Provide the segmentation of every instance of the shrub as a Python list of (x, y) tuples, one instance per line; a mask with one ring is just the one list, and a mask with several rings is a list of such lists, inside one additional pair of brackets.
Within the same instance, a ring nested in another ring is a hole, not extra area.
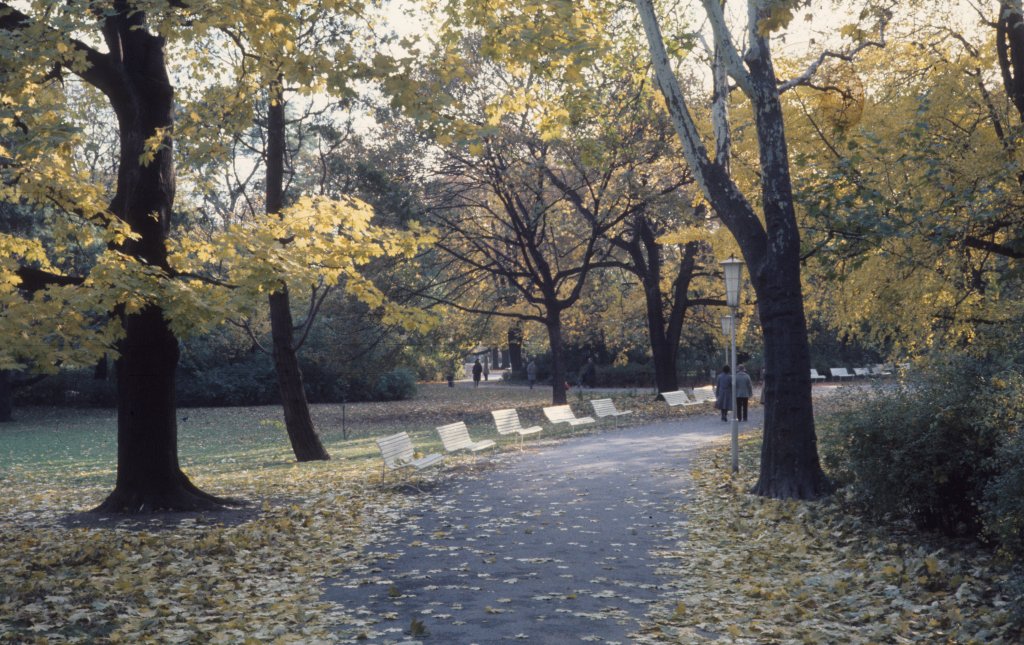
[(14, 389), (14, 397), (17, 405), (65, 405), (73, 407), (112, 407), (116, 405), (116, 384), (112, 374), (106, 379), (95, 379), (92, 369), (65, 370), (46, 377), (30, 386)]
[(937, 358), (918, 368), (901, 384), (875, 387), (869, 395), (839, 403), (837, 412), (821, 424), (821, 444), (825, 464), (839, 484), (846, 484), (851, 495), (874, 515), (891, 514), (910, 518), (920, 527), (959, 535), (1013, 531), (1013, 525), (984, 527), (983, 522), (992, 522), (996, 508), (1015, 512), (1018, 523), (1023, 517), (1020, 498), (1008, 499), (1005, 493), (1021, 485), (1021, 453), (1012, 440), (1024, 416), (1024, 400), (1019, 378), (1008, 378), (1005, 371), (996, 376), (990, 363), (967, 356)]
[(214, 366), (200, 371), (179, 368), (177, 379), (177, 404), (183, 407), (201, 407), (255, 405), (269, 405), (279, 402), (279, 396), (276, 375), (269, 358), (261, 354), (255, 354), (241, 361)]
[(1019, 430), (998, 455), (998, 473), (985, 489), (984, 524), (989, 535), (1003, 545), (1008, 551), (1018, 554), (1024, 554), (1024, 440)]
[(375, 386), (374, 399), (382, 401), (392, 401), (406, 399), (414, 397), (416, 393), (416, 377), (410, 370), (399, 368), (380, 376)]
[(621, 366), (603, 365), (598, 368), (596, 376), (596, 386), (601, 387), (652, 387), (654, 383), (654, 369), (652, 364), (639, 364), (631, 363)]

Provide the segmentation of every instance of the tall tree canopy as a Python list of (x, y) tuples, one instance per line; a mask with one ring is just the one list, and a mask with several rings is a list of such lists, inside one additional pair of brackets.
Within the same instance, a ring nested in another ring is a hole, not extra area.
[[(414, 233), (394, 238), (370, 227), (371, 211), (357, 200), (302, 199), (262, 220), (233, 223), (219, 236), (171, 236), (175, 212), (175, 94), (169, 70), (172, 52), (184, 69), (191, 59), (186, 46), (226, 19), (218, 3), (157, 2), (144, 4), (115, 0), (110, 2), (26, 3), (26, 14), (9, 3), (0, 3), (3, 100), (0, 106), (1, 201), (37, 208), (49, 221), (49, 233), (41, 237), (2, 234), (2, 332), (25, 340), (19, 348), (0, 348), (0, 367), (20, 367), (27, 353), (36, 367), (92, 363), (105, 351), (116, 351), (118, 388), (118, 473), (114, 491), (98, 510), (132, 512), (160, 509), (197, 509), (217, 507), (225, 501), (195, 488), (178, 466), (174, 387), (179, 335), (203, 329), (247, 308), (288, 279), (303, 284), (344, 280), (347, 291), (403, 320), (410, 312), (389, 305), (379, 289), (359, 273), (360, 265), (380, 255), (414, 252), (419, 245)], [(118, 128), (116, 180), (111, 186), (82, 171), (81, 150), (86, 143), (81, 119), (69, 105), (68, 86), (77, 83), (107, 104)], [(278, 3), (252, 3), (250, 14), (264, 21), (245, 25), (259, 33), (281, 34)], [(79, 248), (95, 248), (95, 260), (87, 266), (68, 266), (68, 251)], [(212, 70), (201, 63), (189, 78), (198, 84)], [(199, 149), (203, 128), (183, 128)], [(207, 124), (196, 110), (189, 110), (187, 123)], [(217, 136), (209, 136), (207, 150), (217, 151)], [(273, 45), (289, 50), (287, 39), (279, 39)]]

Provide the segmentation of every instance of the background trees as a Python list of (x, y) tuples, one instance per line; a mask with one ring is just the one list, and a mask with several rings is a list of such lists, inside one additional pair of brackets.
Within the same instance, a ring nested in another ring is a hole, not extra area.
[[(913, 38), (890, 44), (885, 55), (868, 55), (846, 70), (847, 83), (837, 83), (824, 107), (820, 97), (801, 92), (792, 97), (797, 127), (797, 195), (807, 211), (805, 256), (823, 290), (827, 280), (833, 303), (826, 315), (832, 326), (846, 335), (909, 356), (948, 346), (987, 351), (1007, 346), (1005, 332), (1020, 320), (1019, 258), (1014, 256), (1020, 222), (1020, 153), (1014, 134), (1021, 124), (1009, 94), (1002, 91), (993, 71), (999, 67), (994, 48), (983, 41), (991, 32), (954, 29), (942, 26), (916, 31)], [(851, 122), (837, 121), (829, 106), (841, 102), (841, 92), (851, 96), (850, 84), (860, 91), (854, 107), (859, 118)]]
[[(764, 338), (768, 411), (761, 494), (811, 497), (828, 489), (816, 460), (805, 306), (821, 336), (881, 359), (952, 347), (1013, 367), (1020, 354), (1014, 332), (1024, 316), (1021, 305), (1020, 6), (1014, 1), (979, 7), (985, 21), (967, 28), (918, 12), (916, 25), (892, 32), (884, 57), (872, 51), (881, 29), (910, 16), (867, 2), (858, 23), (835, 30), (847, 46), (796, 60), (775, 60), (770, 46), (805, 2), (754, 3), (740, 40), (720, 2), (703, 2), (711, 73), (683, 76), (701, 38), (678, 13), (663, 43), (649, 2), (639, 2), (648, 38), (641, 37), (634, 12), (599, 2), (454, 2), (435, 5), (433, 40), (420, 56), (411, 40), (378, 35), (362, 4), (250, 2), (245, 13), (217, 3), (117, 2), (3, 3), (0, 21), (7, 55), (0, 64), (0, 194), (5, 220), (0, 239), (0, 337), (21, 339), (0, 346), (0, 403), (25, 374), (93, 365), (107, 351), (117, 351), (126, 464), (163, 460), (157, 484), (145, 473), (119, 489), (113, 508), (216, 503), (183, 481), (174, 462), (174, 366), (184, 345), (190, 371), (215, 362), (200, 353), (221, 351), (240, 362), (260, 343), (275, 348), (288, 424), (300, 459), (325, 457), (309, 418), (296, 350), (304, 337), (317, 342), (306, 364), (333, 370), (346, 357), (371, 355), (390, 366), (405, 361), (423, 375), (444, 375), (473, 347), (509, 343), (513, 367), (522, 367), (522, 350), (550, 353), (554, 401), (561, 402), (574, 365), (565, 345), (622, 363), (649, 353), (659, 390), (678, 388), (676, 351), (689, 335), (714, 353), (707, 336), (719, 292), (715, 260), (740, 245), (757, 299), (748, 307)], [(227, 331), (209, 332), (228, 319), (253, 332), (249, 342)], [(437, 226), (437, 244), (418, 227), (417, 220)], [(652, 85), (647, 65), (652, 46), (659, 88)], [(428, 308), (449, 322), (439, 331)], [(309, 326), (319, 312), (327, 326)]]

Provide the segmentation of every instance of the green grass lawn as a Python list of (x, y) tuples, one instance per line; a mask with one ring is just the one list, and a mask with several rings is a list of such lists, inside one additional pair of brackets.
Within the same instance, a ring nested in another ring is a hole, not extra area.
[[(417, 448), (427, 452), (443, 450), (434, 427), (460, 420), (466, 422), (474, 439), (492, 438), (506, 447), (513, 441), (496, 434), (489, 410), (516, 407), (524, 424), (544, 424), (545, 430), (540, 439), (558, 438), (595, 430), (588, 428), (551, 427), (544, 418), (540, 408), (550, 404), (550, 389), (485, 384), (478, 388), (462, 383), (454, 388), (432, 383), (420, 385), (415, 399), (382, 403), (321, 404), (311, 406), (315, 425), (333, 460), (376, 460), (380, 455), (372, 438), (400, 431), (409, 431)], [(113, 487), (116, 463), (116, 410), (43, 407), (17, 409), (15, 422), (0, 425), (0, 475), (13, 482), (94, 488)], [(198, 478), (240, 470), (292, 468), (294, 464), (280, 406), (255, 407), (179, 408), (179, 458), (185, 471)], [(631, 409), (648, 418), (687, 414), (655, 403), (649, 391), (625, 391), (614, 395), (620, 408)], [(569, 401), (578, 415), (593, 413), (585, 400), (609, 395), (582, 391), (570, 393)], [(626, 421), (603, 420), (600, 428), (618, 427)]]

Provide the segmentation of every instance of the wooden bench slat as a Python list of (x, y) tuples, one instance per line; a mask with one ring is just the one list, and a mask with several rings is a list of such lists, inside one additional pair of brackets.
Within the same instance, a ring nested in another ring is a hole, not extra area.
[(518, 436), (520, 448), (522, 448), (525, 435), (536, 434), (542, 430), (541, 426), (522, 427), (516, 409), (510, 408), (491, 411), (498, 433), (504, 435), (513, 434)]
[(415, 458), (415, 452), (410, 438), (406, 432), (401, 432), (391, 435), (375, 439), (382, 455), (385, 470), (395, 470), (407, 467), (412, 467), (419, 470), (443, 461), (443, 456), (438, 453), (432, 453), (421, 458)]
[(711, 385), (708, 385), (693, 389), (692, 395), (696, 403), (703, 403), (716, 400), (714, 389)]
[(468, 429), (463, 421), (459, 421), (454, 423), (436, 427), (446, 451), (451, 452), (462, 450), (468, 450), (475, 452), (493, 447), (497, 444), (492, 440), (473, 441), (469, 436)]
[(568, 423), (573, 426), (596, 422), (593, 418), (588, 416), (584, 417), (576, 417), (568, 404), (557, 406), (544, 407), (543, 411), (548, 420), (554, 423)]
[(632, 414), (632, 410), (621, 411), (617, 409), (612, 399), (607, 398), (605, 399), (595, 399), (590, 401), (591, 404), (597, 417), (618, 416)]
[(691, 398), (687, 392), (683, 390), (678, 390), (676, 391), (662, 392), (661, 395), (665, 401), (670, 406), (686, 406), (699, 404), (699, 402)]

